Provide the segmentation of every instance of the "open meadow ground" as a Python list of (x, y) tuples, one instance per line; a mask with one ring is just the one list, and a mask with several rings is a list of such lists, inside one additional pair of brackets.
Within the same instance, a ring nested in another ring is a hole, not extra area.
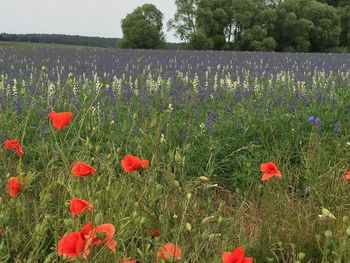
[(0, 240), (0, 262), (130, 262), (134, 262), (231, 263), (266, 262), (350, 263), (350, 173), (350, 89), (350, 54), (301, 54), (197, 51), (155, 51), (36, 46), (15, 48), (0, 44)]

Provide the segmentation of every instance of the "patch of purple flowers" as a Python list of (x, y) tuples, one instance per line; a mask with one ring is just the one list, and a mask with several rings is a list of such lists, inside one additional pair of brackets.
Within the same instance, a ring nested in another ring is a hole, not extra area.
[(320, 118), (319, 117), (315, 118), (314, 116), (310, 116), (309, 119), (310, 122), (313, 123), (320, 124)]

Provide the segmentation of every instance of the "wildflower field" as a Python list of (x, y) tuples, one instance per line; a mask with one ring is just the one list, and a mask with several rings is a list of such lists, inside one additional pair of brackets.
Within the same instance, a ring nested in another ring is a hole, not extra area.
[(0, 262), (122, 262), (245, 263), (350, 262), (350, 153), (350, 54), (305, 54), (193, 51), (156, 51), (61, 47), (3, 47), (0, 53)]

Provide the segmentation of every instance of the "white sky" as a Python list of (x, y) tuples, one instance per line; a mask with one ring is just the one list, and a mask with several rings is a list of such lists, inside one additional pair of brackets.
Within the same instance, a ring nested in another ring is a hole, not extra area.
[(158, 9), (162, 11), (164, 15), (164, 30), (167, 42), (180, 42), (177, 38), (173, 36), (173, 32), (167, 32), (166, 23), (174, 14), (176, 10), (175, 0), (128, 0), (124, 1), (120, 0), (0, 0), (0, 32), (11, 33), (51, 33), (90, 36), (111, 37), (122, 37), (122, 33), (120, 23), (121, 19), (137, 7), (145, 3), (152, 3), (156, 5)]

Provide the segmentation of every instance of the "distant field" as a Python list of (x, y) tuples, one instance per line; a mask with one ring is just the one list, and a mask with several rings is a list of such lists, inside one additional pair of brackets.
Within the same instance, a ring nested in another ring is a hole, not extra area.
[[(70, 262), (71, 258), (84, 263), (83, 257), (94, 263), (121, 263), (128, 258), (144, 263), (156, 262), (209, 263), (252, 262), (242, 257), (254, 257), (254, 263), (303, 263), (350, 262), (350, 172), (350, 92), (350, 54), (309, 54), (195, 51), (135, 50), (71, 47), (59, 45), (20, 43), (0, 43), (0, 142), (2, 146), (0, 150), (0, 262)], [(223, 252), (232, 252), (242, 244), (246, 256), (226, 253), (226, 260), (222, 260)], [(178, 247), (175, 260), (163, 251)], [(87, 168), (77, 168), (77, 162), (92, 166)], [(128, 155), (138, 156), (142, 161)]]

